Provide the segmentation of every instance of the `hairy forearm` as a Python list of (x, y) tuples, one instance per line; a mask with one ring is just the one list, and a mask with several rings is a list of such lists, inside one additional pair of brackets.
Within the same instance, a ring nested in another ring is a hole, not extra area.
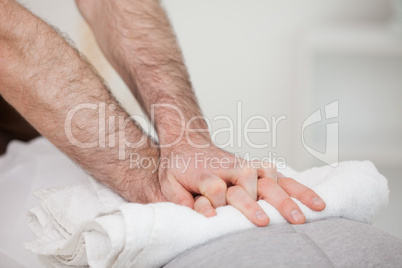
[[(170, 143), (177, 139), (184, 127), (190, 119), (202, 115), (194, 93), (183, 59), (182, 55), (172, 28), (166, 15), (158, 0), (134, 0), (132, 1), (109, 1), (110, 9), (115, 11), (110, 13), (110, 17), (106, 18), (108, 30), (105, 34), (105, 26), (89, 21), (101, 47), (108, 59), (121, 75), (131, 89), (144, 110), (153, 119), (162, 145)], [(207, 129), (204, 119), (193, 120), (191, 126), (195, 129)], [(97, 16), (95, 11), (92, 15)], [(103, 14), (101, 11), (96, 13)]]
[[(125, 120), (129, 117), (114, 99), (101, 79), (80, 55), (77, 51), (70, 46), (56, 31), (41, 20), (33, 15), (14, 1), (1, 1), (0, 36), (0, 92), (4, 98), (22, 114), (38, 131), (95, 177), (105, 183), (128, 199), (135, 201), (147, 202), (146, 197), (141, 197), (133, 186), (141, 187), (147, 185), (149, 180), (157, 177), (152, 174), (152, 170), (133, 168), (129, 166), (129, 152), (158, 159), (159, 152), (150, 146), (152, 141), (130, 120)], [(144, 140), (141, 145), (127, 149), (126, 142), (120, 147), (123, 138), (132, 143)], [(71, 136), (80, 144), (73, 144)]]

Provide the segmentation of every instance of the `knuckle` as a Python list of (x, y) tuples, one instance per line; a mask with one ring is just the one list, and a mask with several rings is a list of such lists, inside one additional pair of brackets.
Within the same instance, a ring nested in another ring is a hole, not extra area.
[(264, 176), (276, 178), (277, 176), (277, 169), (275, 165), (271, 162), (267, 162), (269, 161), (262, 163), (261, 169)]
[(213, 173), (208, 173), (210, 172), (203, 170), (205, 171), (201, 171), (199, 174), (199, 178), (203, 180), (206, 180), (210, 178), (212, 174)]
[(211, 196), (218, 196), (225, 192), (226, 190), (226, 183), (222, 180), (212, 180), (206, 184), (206, 193), (207, 193)]
[(305, 188), (307, 189), (302, 190), (300, 194), (300, 198), (305, 199), (311, 199), (316, 196), (316, 193), (312, 190), (309, 188)]
[(238, 187), (234, 186), (230, 187), (227, 190), (227, 198), (229, 201), (233, 199), (237, 195), (238, 191)]
[(279, 206), (279, 210), (284, 210), (288, 207), (293, 207), (295, 204), (293, 200), (289, 197), (286, 198), (281, 201)]
[(276, 184), (275, 180), (271, 178), (262, 178), (258, 180), (258, 188), (265, 189), (270, 187), (275, 184)]
[(246, 178), (250, 178), (254, 177), (257, 178), (257, 170), (256, 170), (253, 168), (245, 168), (243, 171), (244, 176), (248, 177)]
[(260, 166), (259, 168), (264, 170), (270, 173), (275, 172), (273, 171), (277, 171), (277, 167), (276, 166), (273, 162), (265, 161), (261, 161), (259, 166)]
[(254, 211), (255, 209), (255, 204), (250, 202), (247, 202), (243, 204), (245, 211), (250, 212)]

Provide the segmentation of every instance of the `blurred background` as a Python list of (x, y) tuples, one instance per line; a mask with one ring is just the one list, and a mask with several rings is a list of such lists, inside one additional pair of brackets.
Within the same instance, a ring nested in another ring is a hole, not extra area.
[[(278, 124), (276, 133), (256, 133), (249, 136), (255, 144), (270, 143), (268, 148), (256, 149), (244, 142), (225, 147), (229, 151), (257, 157), (272, 156), (273, 152), (290, 166), (299, 170), (326, 164), (317, 158), (318, 153), (325, 154), (327, 159), (343, 161), (348, 160), (371, 160), (388, 179), (390, 191), (390, 204), (377, 219), (374, 225), (402, 239), (402, 178), (402, 53), (402, 0), (393, 0), (207, 0), (163, 0), (164, 4), (179, 39), (195, 90), (205, 115), (211, 120), (213, 130), (229, 127), (225, 120), (213, 120), (214, 116), (225, 115), (233, 119), (235, 124), (242, 124), (253, 115), (262, 115), (272, 123), (271, 117), (287, 116)], [(129, 91), (101, 55), (88, 28), (76, 9), (74, 1), (55, 0), (20, 1), (35, 13), (68, 34), (108, 82), (114, 93), (130, 114), (143, 114)], [(303, 128), (303, 122), (316, 111), (322, 111), (322, 120)], [(336, 113), (329, 117), (324, 115), (325, 107), (332, 103), (336, 103)], [(223, 145), (229, 138), (224, 132), (216, 136), (216, 143)], [(263, 122), (253, 121), (252, 128), (263, 128)], [(242, 116), (242, 123), (236, 120), (239, 112)], [(337, 139), (327, 140), (328, 134)], [(319, 152), (312, 156), (311, 151)], [(240, 113), (238, 107), (240, 101), (241, 107)]]

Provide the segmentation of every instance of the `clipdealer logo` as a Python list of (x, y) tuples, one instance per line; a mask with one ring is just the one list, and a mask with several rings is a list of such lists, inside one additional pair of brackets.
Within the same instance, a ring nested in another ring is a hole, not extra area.
[(322, 123), (328, 120), (340, 117), (339, 116), (339, 101), (335, 101), (324, 106), (324, 116), (322, 116), (322, 112), (320, 108), (313, 113), (303, 122), (302, 128), (302, 132), (301, 138), (303, 146), (309, 153), (317, 159), (325, 163), (334, 167), (338, 166), (339, 158), (339, 122), (332, 122), (326, 123), (326, 140), (325, 151), (321, 152), (313, 148), (306, 143), (305, 138), (304, 132), (306, 128), (312, 125)]

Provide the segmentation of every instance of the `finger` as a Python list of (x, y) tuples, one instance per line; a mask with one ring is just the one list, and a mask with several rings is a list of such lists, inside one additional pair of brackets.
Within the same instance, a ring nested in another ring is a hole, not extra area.
[(227, 200), (229, 204), (236, 208), (248, 218), (252, 222), (256, 225), (261, 227), (269, 225), (269, 218), (256, 201), (252, 199), (242, 186), (233, 186), (228, 188), (227, 195)]
[(272, 162), (268, 162), (264, 161), (265, 162), (260, 162), (260, 167), (257, 169), (258, 173), (258, 178), (271, 178), (277, 181), (279, 174), (276, 167)]
[(209, 200), (209, 199), (204, 196), (200, 195), (195, 198), (194, 209), (198, 212), (202, 214), (207, 217), (217, 216), (215, 215), (217, 215), (215, 210)]
[(230, 169), (225, 171), (222, 177), (224, 178), (226, 182), (231, 184), (234, 185), (242, 186), (246, 191), (252, 199), (257, 200), (257, 183), (258, 177), (257, 170), (253, 168), (244, 168), (240, 169)]
[(304, 185), (298, 182), (291, 178), (284, 177), (279, 179), (278, 183), (290, 196), (295, 198), (299, 200), (308, 207), (314, 210), (318, 211), (322, 211), (326, 206), (325, 202), (312, 190)]
[(257, 170), (252, 168), (244, 170), (242, 175), (237, 181), (237, 185), (239, 185), (243, 187), (247, 192), (253, 200), (257, 200), (257, 183), (258, 177)]
[(258, 180), (258, 190), (259, 198), (264, 200), (276, 208), (285, 219), (291, 223), (296, 224), (300, 224), (305, 222), (305, 217), (298, 206), (280, 186), (271, 178), (262, 178)]
[(214, 208), (216, 208), (220, 206), (225, 206), (226, 204), (226, 194), (227, 186), (225, 182), (220, 178), (212, 174), (208, 174), (204, 176), (199, 180), (198, 190), (199, 189), (200, 190), (200, 194), (206, 197), (210, 202)]
[(168, 201), (181, 205), (186, 206), (193, 209), (194, 207), (194, 199), (193, 195), (182, 186), (179, 182), (174, 179), (170, 179), (172, 180), (164, 180), (161, 184), (161, 191)]

